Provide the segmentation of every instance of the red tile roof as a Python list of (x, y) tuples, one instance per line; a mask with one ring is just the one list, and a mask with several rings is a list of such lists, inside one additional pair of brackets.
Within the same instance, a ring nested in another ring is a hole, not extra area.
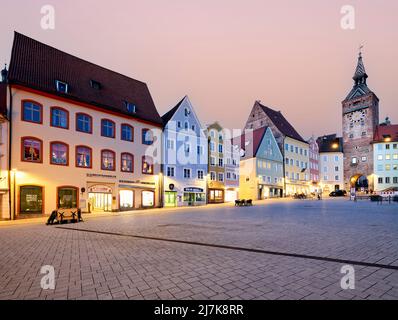
[(255, 130), (245, 130), (244, 134), (240, 136), (236, 137), (232, 139), (232, 143), (234, 146), (238, 146), (239, 150), (243, 149), (244, 151), (245, 149), (245, 154), (244, 158), (248, 159), (251, 158), (256, 157), (259, 148), (265, 133), (268, 127), (262, 127)]
[[(23, 86), (69, 99), (88, 104), (107, 110), (151, 122), (158, 125), (162, 123), (146, 84), (118, 73), (86, 61), (37, 41), (19, 33), (15, 32), (12, 54), (8, 77), (9, 83)], [(55, 86), (57, 80), (68, 83), (68, 94), (58, 93)], [(136, 113), (132, 113), (127, 110), (125, 103), (126, 101), (136, 106)], [(100, 83), (100, 89), (95, 89), (90, 85), (91, 79)]]
[(284, 135), (303, 142), (307, 143), (295, 129), (288, 121), (283, 115), (280, 111), (276, 111), (257, 102), (262, 109), (274, 124), (282, 133)]
[(374, 138), (374, 142), (388, 142), (384, 139), (388, 138), (392, 139), (390, 141), (398, 142), (398, 125), (384, 125), (386, 124), (377, 126), (375, 131)]

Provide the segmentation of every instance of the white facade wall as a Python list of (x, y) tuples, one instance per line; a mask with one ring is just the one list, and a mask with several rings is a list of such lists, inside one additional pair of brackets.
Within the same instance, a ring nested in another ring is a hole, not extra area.
[(384, 143), (376, 143), (373, 145), (374, 167), (374, 180), (375, 190), (373, 191), (379, 192), (392, 187), (398, 188), (398, 142), (386, 142)]
[[(79, 192), (79, 204), (83, 211), (88, 211), (88, 191), (93, 187), (98, 191), (107, 187), (111, 192), (112, 200), (111, 211), (119, 210), (120, 190), (134, 190), (134, 208), (141, 208), (143, 191), (154, 191), (154, 206), (159, 206), (159, 198), (158, 185), (160, 166), (160, 160), (155, 158), (154, 175), (142, 174), (142, 157), (147, 152), (161, 143), (160, 135), (153, 146), (142, 145), (141, 129), (145, 128), (153, 130), (155, 135), (159, 135), (161, 131), (160, 127), (126, 116), (120, 115), (70, 102), (63, 101), (54, 96), (47, 96), (18, 89), (13, 89), (12, 169), (16, 169), (17, 204), (16, 213), (18, 215), (19, 187), (26, 185), (42, 186), (44, 191), (43, 198), (44, 208), (43, 213), (48, 214), (57, 207), (57, 186), (73, 186), (80, 190), (84, 187), (85, 193)], [(43, 163), (33, 163), (21, 161), (21, 138), (27, 136), (34, 137), (43, 140)], [(43, 106), (43, 124), (30, 123), (21, 120), (21, 104), (24, 99), (34, 100)], [(50, 165), (50, 141), (61, 141), (69, 145), (69, 166)], [(50, 127), (50, 108), (54, 106), (61, 107), (69, 111), (69, 129)], [(75, 148), (78, 144), (92, 147), (92, 169), (75, 167)], [(92, 118), (93, 132), (89, 134), (76, 131), (76, 116), (78, 112), (89, 114)], [(102, 149), (110, 149), (116, 153), (116, 171), (101, 170), (101, 153)], [(115, 138), (101, 137), (101, 119), (110, 119), (116, 123)], [(121, 152), (127, 152), (134, 155), (134, 173), (126, 173), (121, 171)], [(124, 123), (131, 125), (134, 129), (134, 142), (125, 141), (121, 140), (121, 126)]]
[(344, 190), (344, 160), (343, 153), (339, 152), (324, 152), (320, 153), (319, 160), (319, 168), (320, 182), (320, 186), (323, 192), (328, 194), (336, 189)]

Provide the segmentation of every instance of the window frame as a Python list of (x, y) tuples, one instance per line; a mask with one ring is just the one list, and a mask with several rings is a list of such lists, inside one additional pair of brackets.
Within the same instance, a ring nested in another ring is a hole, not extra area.
[[(122, 123), (120, 126), (120, 140), (130, 142), (134, 142), (134, 127), (131, 125), (126, 123)], [(123, 139), (123, 127), (129, 127), (131, 130), (131, 138), (132, 138), (131, 140)]]
[[(37, 124), (43, 124), (43, 106), (42, 104), (37, 102), (38, 101), (27, 99), (25, 99), (21, 101), (21, 121)], [(25, 120), (24, 117), (24, 104), (26, 103), (30, 103), (35, 104), (40, 107), (40, 121), (38, 122), (30, 120)]]
[(154, 138), (153, 133), (152, 135), (153, 141), (152, 139), (151, 143), (145, 143), (146, 140), (144, 140), (144, 131), (149, 132), (147, 131), (151, 131), (151, 129), (147, 128), (142, 128), (141, 131), (141, 142), (144, 146), (145, 145), (149, 146), (154, 144)]
[[(80, 112), (79, 112), (75, 114), (75, 128), (77, 132), (80, 132), (88, 134), (92, 134), (93, 132), (93, 120), (92, 116), (86, 113)], [(85, 116), (87, 116), (89, 119), (90, 127), (90, 131), (87, 131), (79, 130), (78, 125), (78, 118), (80, 115)]]
[[(101, 170), (106, 171), (116, 171), (116, 152), (110, 149), (102, 149), (100, 153), (101, 155)], [(108, 169), (103, 167), (103, 154), (104, 152), (108, 152), (113, 154), (114, 158), (113, 164), (113, 168), (112, 169)]]
[[(93, 165), (93, 151), (91, 147), (84, 145), (79, 145), (75, 146), (75, 166), (76, 168), (87, 169), (92, 169)], [(84, 166), (79, 166), (78, 163), (78, 158), (77, 160), (78, 151), (77, 153), (78, 148), (87, 148), (90, 152), (90, 165), (86, 167)]]
[[(62, 129), (69, 130), (70, 124), (70, 114), (68, 110), (64, 108), (56, 106), (52, 106), (51, 108), (50, 106), (50, 126), (56, 128)], [(66, 113), (66, 117), (67, 123), (66, 127), (58, 126), (53, 124), (53, 118), (54, 120), (53, 113), (54, 110), (58, 110), (62, 111)]]
[[(21, 162), (25, 162), (41, 164), (43, 163), (43, 140), (40, 139), (33, 136), (25, 136), (21, 137), (21, 148), (20, 153), (21, 151)], [(35, 161), (25, 160), (24, 153), (24, 141), (28, 139), (35, 140), (39, 142), (40, 144), (40, 154), (39, 161)]]
[[(116, 124), (113, 120), (106, 118), (102, 118), (101, 121), (101, 128), (100, 126), (101, 135), (102, 137), (114, 139), (116, 138)], [(112, 123), (113, 125), (113, 136), (108, 136), (103, 134), (103, 123), (104, 121), (108, 121)]]
[[(66, 143), (62, 141), (51, 141), (49, 144), (50, 148), (49, 151), (49, 161), (50, 165), (63, 166), (69, 166), (69, 144)], [(66, 164), (62, 164), (54, 163), (52, 161), (52, 148), (54, 144), (60, 144), (66, 146)]]
[[(141, 163), (142, 164), (141, 167), (141, 173), (143, 174), (150, 175), (154, 175), (154, 167), (153, 158), (148, 156), (144, 156), (146, 155), (142, 156)], [(152, 173), (144, 172), (144, 165), (146, 158), (151, 158), (152, 162), (152, 164), (150, 165), (152, 168)]]
[[(134, 155), (128, 152), (122, 152), (120, 156), (120, 171), (124, 173), (134, 173)], [(123, 170), (123, 163), (122, 165), (123, 159), (123, 155), (126, 155), (131, 156), (132, 160), (132, 169), (131, 171), (127, 171)]]

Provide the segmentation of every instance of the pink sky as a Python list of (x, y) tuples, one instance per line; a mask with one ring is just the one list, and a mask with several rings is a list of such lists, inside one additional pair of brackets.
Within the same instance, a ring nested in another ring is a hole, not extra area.
[[(226, 127), (242, 129), (256, 98), (264, 104), (281, 111), (304, 137), (341, 131), (341, 103), (351, 88), (359, 44), (364, 43), (364, 62), (369, 76), (368, 85), (380, 98), (381, 121), (388, 115), (394, 123), (398, 123), (397, 79), (398, 75), (398, 0), (372, 0), (324, 0), (281, 1), (253, 0), (147, 0), (143, 1), (45, 0), (2, 0), (0, 26), (0, 63), (9, 62), (13, 34), (15, 30), (87, 60), (143, 81), (147, 83), (161, 116), (178, 102), (184, 95), (188, 94), (203, 124), (216, 120)], [(40, 7), (46, 4), (53, 4), (57, 13), (55, 30), (42, 30), (40, 26)], [(356, 7), (356, 30), (343, 30), (340, 26), (340, 8), (347, 3)]]

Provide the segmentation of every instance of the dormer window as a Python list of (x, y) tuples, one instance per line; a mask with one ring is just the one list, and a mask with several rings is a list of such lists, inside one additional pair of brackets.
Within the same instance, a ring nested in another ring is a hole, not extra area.
[(90, 85), (93, 89), (100, 90), (101, 88), (101, 83), (97, 81), (93, 80), (90, 80)]
[(132, 103), (125, 101), (125, 105), (126, 109), (129, 113), (136, 113), (136, 105)]
[(68, 93), (68, 84), (64, 82), (57, 80), (56, 81), (56, 90), (61, 93)]

